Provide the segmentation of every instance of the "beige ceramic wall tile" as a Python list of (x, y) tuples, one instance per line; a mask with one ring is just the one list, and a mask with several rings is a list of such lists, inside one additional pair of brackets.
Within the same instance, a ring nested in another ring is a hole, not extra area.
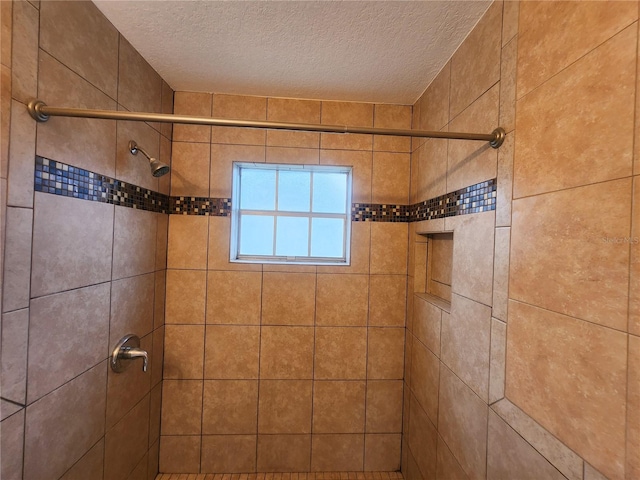
[[(232, 95), (220, 94), (214, 94), (213, 99), (213, 111), (212, 113), (215, 118), (221, 118), (266, 121), (267, 98), (262, 97), (256, 97)], [(212, 142), (217, 143), (243, 144), (256, 145), (264, 145), (266, 138), (266, 131), (261, 129), (249, 129), (229, 127), (212, 127)]]
[(485, 212), (483, 213), (446, 218), (447, 229), (454, 230), (453, 264), (452, 271), (452, 292), (466, 297), (487, 305), (491, 305), (493, 283), (492, 279), (495, 229), (495, 212)]
[(640, 211), (640, 176), (634, 177), (634, 192), (632, 212), (632, 226), (630, 246), (631, 250), (630, 277), (630, 288), (629, 319), (628, 332), (636, 335), (640, 335), (640, 221), (638, 214)]
[(9, 3), (5, 4), (0, 4), (0, 17), (1, 25), (0, 40), (1, 44), (0, 49), (0, 63), (5, 66), (11, 68), (12, 28), (12, 4)]
[(153, 330), (153, 308), (155, 285), (155, 274), (151, 274), (114, 281), (111, 285), (111, 318), (109, 324), (109, 346), (114, 347), (121, 338), (130, 333), (134, 333), (142, 338)]
[(155, 260), (155, 270), (165, 270), (167, 262), (168, 238), (168, 233), (169, 215), (158, 213), (156, 216), (156, 246), (155, 251), (156, 255)]
[(350, 274), (369, 274), (369, 268), (370, 242), (371, 222), (351, 222), (351, 237), (350, 266), (318, 266), (316, 271), (320, 274), (325, 273)]
[(240, 472), (251, 472), (255, 471), (256, 459), (256, 435), (209, 435), (202, 437), (202, 458), (200, 471), (208, 473), (221, 472), (239, 473)]
[[(620, 332), (513, 301), (511, 301), (509, 324), (507, 335), (507, 369), (506, 396), (591, 464), (609, 476), (621, 477), (624, 467), (625, 390), (627, 371), (627, 336)], [(558, 397), (565, 400), (561, 403), (557, 402)]]
[(365, 437), (365, 451), (364, 470), (376, 472), (396, 472), (400, 469), (401, 449), (401, 434), (367, 434)]
[(45, 2), (40, 10), (40, 44), (42, 48), (80, 75), (99, 88), (112, 98), (116, 98), (117, 92), (118, 57), (118, 31), (93, 4), (84, 2), (61, 2), (57, 4), (50, 4)]
[(311, 433), (312, 413), (312, 380), (260, 380), (258, 432), (264, 434), (277, 433), (290, 433), (294, 434)]
[(447, 155), (448, 141), (440, 139), (428, 139), (421, 147), (412, 154), (415, 161), (416, 168), (412, 170), (412, 176), (417, 177), (416, 184), (416, 201), (423, 201), (443, 195), (447, 192), (446, 179), (447, 181)]
[(513, 187), (513, 171), (515, 132), (507, 135), (503, 144), (498, 151), (497, 183), (496, 200), (496, 226), (511, 226)]
[(173, 142), (172, 149), (171, 196), (186, 196), (209, 197), (210, 146), (206, 143), (197, 143)]
[[(29, 326), (29, 376), (28, 381), (29, 403), (33, 402), (94, 366), (108, 356), (109, 324), (109, 283), (102, 284), (31, 300), (30, 319), (25, 319)], [(3, 383), (3, 398), (11, 398), (4, 392), (9, 385)], [(5, 359), (3, 350), (3, 366)], [(3, 329), (9, 326), (3, 324)]]
[(165, 329), (163, 325), (152, 332), (152, 341), (153, 347), (152, 357), (150, 361), (151, 365), (151, 383), (152, 387), (157, 385), (162, 381), (164, 362), (164, 343)]
[(163, 377), (166, 379), (203, 379), (205, 327), (194, 325), (166, 325), (165, 330), (164, 353), (164, 368)]
[(451, 286), (452, 280), (453, 249), (454, 243), (453, 238), (453, 234), (436, 234), (429, 237), (429, 241), (431, 249), (430, 256), (431, 254), (430, 265), (431, 279), (436, 282)]
[(23, 309), (2, 315), (2, 349), (0, 353), (1, 369), (2, 397), (18, 404), (24, 405), (26, 401), (27, 373), (27, 361), (29, 330), (29, 309)]
[[(412, 117), (412, 107), (408, 105), (398, 105), (378, 104), (374, 106), (374, 127), (379, 128), (400, 129), (407, 130), (411, 129)], [(373, 151), (411, 152), (411, 137), (386, 136), (382, 135), (375, 135), (373, 139)]]
[[(637, 29), (635, 25), (628, 28), (567, 68), (518, 102), (517, 134), (515, 148), (514, 175), (514, 198), (604, 181), (631, 175), (632, 171), (632, 154), (634, 105), (628, 100), (635, 87), (634, 79), (637, 42)], [(592, 135), (594, 125), (601, 125), (600, 133), (611, 140), (606, 147)], [(545, 142), (538, 142), (544, 136)], [(553, 124), (553, 129), (545, 128)]]
[(161, 112), (162, 79), (146, 61), (121, 34), (120, 39), (118, 77), (118, 103), (122, 105), (131, 111), (156, 112)]
[(365, 428), (365, 381), (315, 381), (314, 385), (313, 398), (313, 424), (312, 428), (314, 433), (363, 433)]
[[(514, 201), (511, 244), (509, 296), (513, 299), (622, 330), (627, 329), (629, 262), (629, 245), (616, 239), (628, 238), (630, 233), (631, 179), (603, 183)], [(568, 201), (573, 204), (570, 217), (564, 213)], [(573, 202), (577, 194), (581, 202)], [(541, 275), (548, 279), (540, 283)]]
[(229, 262), (230, 254), (230, 217), (209, 217), (209, 237), (208, 260), (208, 270), (234, 270), (257, 271), (262, 271), (262, 264), (236, 263)]
[(371, 251), (370, 270), (371, 274), (406, 274), (407, 270), (408, 240), (408, 229), (407, 224), (403, 223), (381, 222), (374, 222), (371, 226)]
[(185, 270), (168, 270), (166, 284), (166, 310), (165, 315), (167, 324), (205, 324), (205, 319), (206, 275), (206, 272)]
[[(488, 144), (483, 142), (473, 142), (461, 140), (449, 140), (448, 145), (447, 193), (497, 177), (497, 151)], [(497, 127), (499, 118), (499, 85), (495, 85), (484, 93), (458, 116), (452, 120), (449, 126), (449, 131), (466, 132), (491, 132)]]
[[(276, 122), (320, 124), (321, 105), (320, 101), (276, 98), (267, 98), (267, 120)], [(274, 146), (313, 148), (319, 148), (320, 137), (320, 133), (267, 130), (267, 145)]]
[(105, 448), (104, 459), (105, 465), (104, 480), (118, 480), (123, 478), (134, 469), (147, 451), (148, 447), (149, 401), (148, 396), (140, 402), (114, 427), (105, 435)]
[(404, 328), (384, 328), (370, 327), (368, 331), (367, 374), (367, 379), (402, 379), (403, 375)]
[(320, 165), (352, 166), (352, 203), (366, 203), (371, 202), (372, 164), (373, 153), (369, 151), (328, 150), (327, 150), (324, 145), (320, 151)]
[(405, 331), (405, 340), (404, 363), (404, 375), (403, 380), (410, 386), (412, 381), (411, 377), (412, 359), (412, 352), (413, 346), (417, 341), (409, 329), (407, 328)]
[(320, 155), (318, 148), (303, 148), (281, 147), (270, 146), (266, 148), (266, 162), (271, 163), (308, 165), (309, 164), (319, 164)]
[(200, 435), (201, 431), (202, 406), (203, 392), (203, 381), (191, 380), (163, 380), (161, 432), (162, 435)]
[(267, 325), (313, 325), (314, 321), (316, 278), (315, 274), (297, 273), (270, 273), (263, 273), (262, 314), (262, 324)]
[(436, 465), (437, 432), (436, 428), (431, 422), (422, 408), (417, 402), (414, 396), (411, 396), (408, 438), (409, 447), (423, 478), (427, 479), (435, 477)]
[(0, 64), (0, 106), (2, 110), (0, 113), (0, 140), (2, 144), (0, 148), (0, 177), (6, 181), (7, 176), (9, 159), (9, 145), (11, 125), (11, 110), (12, 106), (11, 89), (11, 68)]
[(194, 473), (200, 470), (201, 436), (197, 436), (161, 436), (160, 443), (160, 453), (159, 470), (163, 472), (188, 473)]
[[(14, 100), (7, 106), (11, 111), (10, 137), (3, 140), (3, 147), (8, 149), (10, 161), (8, 176), (7, 204), (10, 206), (33, 207), (34, 177), (34, 163), (36, 139), (36, 124), (22, 104)], [(4, 113), (6, 107), (3, 105)]]
[(209, 271), (208, 275), (207, 288), (207, 306), (206, 319), (207, 323), (220, 324), (260, 325), (262, 276), (261, 272), (223, 272)]
[(529, 443), (569, 479), (574, 480), (580, 480), (583, 476), (583, 460), (555, 437), (537, 423), (526, 413), (521, 410), (507, 399), (503, 399), (493, 404), (491, 408)]
[(440, 357), (441, 324), (442, 316), (442, 310), (419, 296), (414, 295), (413, 331), (417, 339), (429, 348), (436, 356)]
[(488, 450), (487, 463), (487, 478), (520, 478), (524, 480), (535, 480), (543, 478), (560, 480), (566, 478), (557, 470), (539, 453), (493, 412), (489, 412)]
[(402, 431), (403, 393), (403, 386), (402, 381), (384, 380), (372, 380), (367, 382), (366, 413), (366, 433), (397, 433)]
[(368, 315), (369, 283), (369, 275), (346, 275), (322, 274), (317, 276), (316, 324), (320, 326), (366, 326)]
[(416, 399), (433, 424), (437, 425), (440, 362), (437, 357), (420, 343), (416, 341), (412, 347), (411, 374), (411, 387)]
[(78, 462), (61, 477), (61, 480), (82, 480), (86, 478), (101, 478), (103, 474), (104, 464), (104, 441), (102, 439), (91, 448)]
[(6, 312), (28, 307), (29, 303), (30, 278), (33, 211), (29, 209), (8, 207), (6, 211), (6, 234), (4, 246), (4, 267), (2, 309)]
[[(39, 23), (39, 11), (24, 0), (14, 4), (12, 10), (12, 40), (11, 67), (12, 81), (11, 89), (13, 98), (25, 104), (31, 99), (37, 97), (38, 59)], [(51, 101), (47, 96), (47, 102)]]
[(510, 228), (496, 228), (495, 233), (495, 248), (494, 259), (493, 282), (492, 316), (503, 321), (507, 321), (508, 286), (509, 284), (509, 262), (510, 240)]
[(304, 435), (259, 435), (257, 443), (257, 471), (262, 472), (306, 472), (310, 470), (311, 447), (311, 435), (306, 434)]
[[(623, 2), (617, 1), (608, 5), (592, 2), (575, 3), (571, 2), (550, 3), (540, 2), (523, 2), (520, 6), (518, 85), (518, 97), (521, 97), (568, 66), (636, 20), (638, 16), (638, 6), (632, 2)], [(561, 44), (564, 48), (554, 48)], [(570, 24), (575, 28), (566, 28)]]
[[(515, 128), (516, 98), (516, 78), (517, 56), (517, 38), (515, 38), (502, 48), (500, 88), (500, 103), (499, 120), (500, 126), (507, 132), (512, 132)], [(507, 4), (512, 2), (508, 1), (503, 3), (505, 4), (505, 10)]]
[(113, 246), (113, 267), (112, 279), (118, 279), (153, 272), (155, 268), (157, 239), (156, 235), (157, 219), (155, 215), (150, 212), (131, 208), (125, 208), (117, 207), (115, 211)]
[[(186, 92), (174, 92), (173, 113), (177, 114), (210, 117), (212, 110), (212, 95), (208, 93)], [(211, 126), (184, 125), (176, 124), (173, 128), (173, 141), (180, 142), (200, 142), (209, 143), (211, 139)]]
[(257, 430), (258, 398), (258, 380), (208, 380), (204, 382), (202, 429), (202, 434), (255, 434)]
[(232, 193), (232, 178), (233, 162), (245, 162), (260, 163), (265, 161), (266, 155), (264, 146), (211, 144), (211, 151), (210, 188), (210, 197), (215, 198), (230, 198)]
[[(55, 122), (38, 123), (37, 128), (36, 154), (108, 176), (115, 177), (116, 122), (112, 120), (82, 119), (58, 117)], [(115, 101), (46, 53), (41, 50), (39, 56), (38, 94), (50, 104), (64, 107), (116, 110)], [(75, 132), (72, 137), (68, 132)], [(83, 141), (77, 142), (78, 137)]]
[(369, 326), (390, 326), (401, 327), (405, 326), (405, 310), (407, 295), (407, 284), (406, 277), (399, 275), (372, 275), (369, 279), (370, 288), (369, 299)]
[[(112, 205), (101, 204), (96, 202), (85, 202), (59, 196), (37, 193), (35, 199), (34, 229), (31, 280), (31, 298), (70, 289), (103, 282), (111, 279), (112, 234), (114, 209)], [(84, 232), (82, 236), (77, 235), (79, 231)], [(91, 265), (90, 269), (85, 267)]]
[(506, 333), (506, 324), (492, 317), (491, 322), (491, 342), (490, 365), (489, 388), (488, 400), (490, 404), (504, 397), (505, 381), (505, 377)]
[[(340, 102), (324, 101), (322, 105), (321, 123), (324, 125), (357, 126), (372, 127), (374, 118), (374, 105), (370, 104), (351, 102)], [(372, 150), (372, 135), (366, 135), (321, 134), (321, 147), (330, 149)]]
[(627, 479), (631, 479), (640, 475), (640, 458), (633, 452), (638, 452), (640, 448), (640, 340), (637, 336), (629, 335), (628, 379), (627, 392), (627, 415), (626, 450), (627, 454), (626, 463), (626, 471)]
[(149, 444), (152, 444), (158, 441), (160, 436), (161, 410), (162, 388), (162, 384), (154, 386), (150, 393), (149, 406), (150, 411), (149, 416)]
[(500, 57), (502, 22), (502, 2), (495, 2), (490, 7), (462, 44), (454, 54), (451, 60), (451, 93), (450, 118), (453, 118), (463, 110), (498, 81), (500, 77), (500, 62), (496, 60)]
[(163, 270), (156, 272), (155, 277), (154, 306), (154, 328), (158, 328), (165, 323), (165, 311), (166, 289), (166, 270)]
[(263, 327), (261, 331), (260, 360), (260, 378), (269, 379), (313, 379), (314, 332), (312, 327), (295, 327), (285, 326), (283, 327)]
[[(162, 83), (161, 105), (162, 109), (162, 113), (167, 113), (169, 114), (174, 113), (174, 92), (168, 84), (163, 80)], [(163, 123), (161, 126), (161, 132), (164, 137), (169, 140), (172, 138), (173, 128), (173, 124), (169, 123)]]
[(244, 326), (215, 326), (208, 325), (206, 335), (205, 368), (205, 379), (258, 379), (260, 339), (260, 327)]
[(406, 450), (403, 444), (403, 449), (405, 449), (407, 457), (407, 461), (403, 463), (406, 465), (406, 472), (403, 472), (403, 475), (406, 475), (407, 480), (425, 480), (423, 476), (419, 469), (413, 454), (407, 445)]
[(134, 155), (130, 152), (129, 146), (129, 142), (133, 140), (153, 158), (160, 158), (160, 133), (146, 123), (141, 122), (117, 121), (116, 168), (115, 177), (120, 180), (158, 192), (158, 179), (152, 175), (149, 167), (150, 161), (141, 153)]
[(316, 327), (316, 343), (314, 359), (314, 378), (338, 380), (349, 379), (366, 379), (366, 363), (367, 329), (358, 327)]
[[(105, 422), (105, 411), (107, 362), (105, 361), (66, 384), (28, 407), (25, 426), (24, 478), (30, 480), (45, 478), (50, 476), (59, 477), (87, 452), (104, 434)], [(66, 425), (71, 428), (60, 429), (59, 425)]]
[(443, 366), (440, 373), (440, 388), (438, 425), (439, 433), (461, 465), (469, 478), (484, 478), (486, 470), (487, 434), (487, 423), (488, 407), (481, 399), (447, 368)]
[(410, 161), (410, 153), (374, 152), (373, 157), (372, 184), (372, 202), (384, 204), (397, 204), (404, 205), (408, 203), (409, 197)]
[(23, 470), (23, 451), (25, 424), (25, 411), (24, 409), (3, 420), (0, 426), (3, 434), (0, 440), (0, 450), (2, 457), (2, 461), (0, 465), (0, 474), (2, 478), (17, 479), (21, 479)]
[(451, 78), (451, 62), (448, 62), (438, 74), (425, 91), (420, 101), (419, 124), (414, 123), (413, 128), (421, 130), (439, 130), (446, 126), (449, 121), (449, 109)]
[(502, 35), (502, 45), (504, 46), (512, 40), (514, 36), (518, 34), (519, 13), (520, 1), (518, 0), (507, 0), (503, 2), (503, 12)]
[[(172, 143), (170, 139), (162, 135), (160, 138), (160, 155), (159, 160), (167, 165), (171, 166)], [(171, 173), (163, 176), (158, 179), (158, 191), (166, 195), (170, 195), (171, 179)], [(169, 125), (167, 124), (162, 124), (162, 126)]]
[(490, 308), (472, 300), (453, 294), (451, 315), (442, 321), (442, 350), (441, 357), (443, 362), (481, 398), (487, 403), (488, 397), (490, 348), (491, 312)]
[(311, 471), (316, 472), (323, 472), (332, 471), (336, 472), (355, 471), (362, 471), (364, 463), (364, 435), (360, 434), (327, 434), (323, 435), (312, 435)]
[(444, 480), (467, 480), (468, 478), (466, 474), (440, 435), (438, 436), (437, 453), (437, 463), (436, 478)]

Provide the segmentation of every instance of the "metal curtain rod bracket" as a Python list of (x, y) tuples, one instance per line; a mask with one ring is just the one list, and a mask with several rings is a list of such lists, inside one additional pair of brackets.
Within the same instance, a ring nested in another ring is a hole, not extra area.
[(56, 116), (135, 121), (154, 122), (236, 127), (260, 128), (286, 130), (335, 133), (371, 134), (380, 135), (452, 139), (486, 141), (494, 148), (499, 148), (505, 139), (506, 133), (500, 126), (488, 134), (451, 132), (426, 131), (405, 129), (392, 129), (327, 125), (288, 123), (257, 121), (233, 120), (171, 114), (149, 113), (105, 110), (83, 109), (47, 106), (43, 101), (35, 99), (28, 103), (28, 110), (33, 119), (39, 122), (45, 122), (52, 116)]

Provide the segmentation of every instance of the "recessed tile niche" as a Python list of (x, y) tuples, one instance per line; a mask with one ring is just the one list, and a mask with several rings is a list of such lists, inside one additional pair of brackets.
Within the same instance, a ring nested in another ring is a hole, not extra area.
[(443, 233), (424, 235), (426, 239), (426, 243), (416, 243), (415, 268), (415, 276), (414, 291), (417, 293), (425, 293), (439, 298), (450, 304), (451, 300), (451, 286), (453, 255), (453, 232), (448, 233)]

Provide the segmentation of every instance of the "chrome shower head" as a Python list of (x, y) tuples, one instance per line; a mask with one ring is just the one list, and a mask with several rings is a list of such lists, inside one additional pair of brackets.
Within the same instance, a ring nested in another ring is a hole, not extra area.
[(135, 155), (140, 151), (149, 161), (150, 163), (151, 172), (154, 177), (160, 177), (170, 172), (170, 167), (157, 159), (152, 157), (133, 140), (129, 141), (129, 149), (132, 154)]

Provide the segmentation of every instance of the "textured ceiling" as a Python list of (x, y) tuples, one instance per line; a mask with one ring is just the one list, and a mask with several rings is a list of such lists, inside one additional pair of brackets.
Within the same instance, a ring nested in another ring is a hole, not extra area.
[(316, 99), (346, 100), (385, 103), (413, 104), (478, 21), (489, 5), (488, 1), (176, 1), (153, 0), (144, 1), (94, 0), (95, 4), (157, 71), (175, 90)]

